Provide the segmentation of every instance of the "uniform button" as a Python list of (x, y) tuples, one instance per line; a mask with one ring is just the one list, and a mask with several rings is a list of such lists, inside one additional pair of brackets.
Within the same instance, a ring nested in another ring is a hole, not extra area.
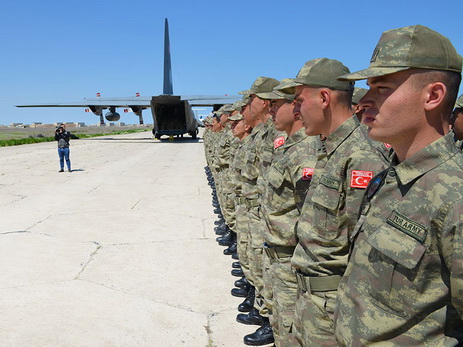
[(389, 173), (388, 173), (390, 177), (394, 177), (396, 176), (396, 172), (395, 169), (391, 168), (389, 171)]

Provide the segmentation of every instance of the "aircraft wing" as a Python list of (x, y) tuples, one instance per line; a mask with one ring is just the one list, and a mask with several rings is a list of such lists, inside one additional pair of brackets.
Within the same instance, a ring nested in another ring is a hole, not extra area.
[[(39, 104), (17, 105), (15, 107), (85, 107), (96, 106), (100, 108), (119, 107), (125, 107), (129, 108), (133, 106), (137, 106), (141, 108), (149, 108), (152, 97), (144, 97), (122, 98), (114, 97), (112, 98), (85, 98), (81, 101), (75, 102), (67, 102), (47, 103)], [(187, 100), (191, 106), (211, 106), (219, 104), (229, 104), (241, 99), (242, 97), (238, 95), (234, 96), (224, 95), (183, 95), (185, 96), (180, 96), (181, 100)]]
[(132, 98), (85, 98), (81, 101), (75, 102), (66, 102), (48, 103), (38, 104), (20, 105), (16, 105), (16, 107), (85, 107), (96, 106), (100, 108), (119, 107), (125, 107), (138, 106), (142, 108), (149, 108), (150, 106), (151, 97), (136, 97)]
[(180, 100), (184, 100), (188, 101), (191, 106), (211, 106), (221, 104), (231, 104), (237, 101), (242, 99), (242, 96), (236, 95), (182, 95)]

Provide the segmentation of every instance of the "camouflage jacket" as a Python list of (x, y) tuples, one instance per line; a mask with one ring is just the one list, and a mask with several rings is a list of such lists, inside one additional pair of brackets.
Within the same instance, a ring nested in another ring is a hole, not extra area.
[(356, 223), (362, 198), (369, 180), (387, 166), (384, 156), (375, 149), (360, 126), (358, 120), (355, 116), (348, 119), (331, 134), (327, 138), (323, 143), (314, 172), (312, 182), (307, 194), (296, 229), (299, 242), (295, 250), (292, 260), (292, 265), (303, 274), (313, 276), (336, 275), (343, 276), (347, 263), (347, 259), (349, 248), (349, 235)]
[(219, 171), (228, 168), (230, 164), (231, 158), (230, 160), (231, 150), (231, 145), (234, 140), (234, 137), (231, 129), (229, 125), (228, 125), (221, 130), (220, 135), (216, 148), (216, 162)]
[(373, 179), (367, 191), (360, 219), (352, 236), (353, 248), (346, 274), (339, 287), (336, 321), (336, 335), (341, 345), (362, 345), (385, 342), (389, 345), (452, 346), (463, 343), (463, 158), (450, 135), (446, 135), (398, 165), (393, 158), (392, 166)]
[(259, 176), (259, 167), (260, 163), (258, 155), (257, 150), (260, 145), (261, 137), (261, 132), (265, 131), (266, 126), (265, 123), (260, 123), (255, 127), (254, 127), (251, 133), (248, 137), (250, 138), (247, 144), (240, 149), (245, 152), (244, 156), (244, 164), (243, 168), (241, 172), (241, 178), (242, 196), (248, 199), (259, 199), (259, 191), (257, 185), (257, 180)]
[(317, 146), (320, 142), (319, 138), (314, 136), (306, 136), (304, 127), (297, 132), (287, 138), (285, 144), (275, 150), (275, 154), (274, 159), (266, 173), (264, 178), (265, 186), (262, 196), (261, 210), (264, 224), (264, 239), (268, 245), (287, 246), (295, 246), (297, 243), (295, 228), (306, 193), (311, 181), (317, 158)]
[(242, 172), (245, 168), (246, 164), (246, 160), (245, 159), (247, 154), (246, 149), (251, 138), (250, 134), (242, 140), (238, 142), (238, 147), (237, 147), (232, 160), (231, 167), (229, 173), (229, 179), (233, 188), (233, 191), (236, 197), (238, 198), (242, 196)]

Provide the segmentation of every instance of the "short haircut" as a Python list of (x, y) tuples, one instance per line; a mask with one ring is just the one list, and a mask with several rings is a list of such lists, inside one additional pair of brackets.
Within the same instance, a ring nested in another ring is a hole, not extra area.
[(444, 84), (447, 89), (447, 93), (444, 99), (443, 103), (443, 107), (444, 113), (450, 116), (454, 107), (458, 94), (458, 90), (460, 85), (461, 79), (461, 74), (456, 72), (440, 70), (417, 69), (413, 69), (413, 73), (418, 77), (416, 87), (421, 88), (425, 85), (431, 83), (440, 82)]

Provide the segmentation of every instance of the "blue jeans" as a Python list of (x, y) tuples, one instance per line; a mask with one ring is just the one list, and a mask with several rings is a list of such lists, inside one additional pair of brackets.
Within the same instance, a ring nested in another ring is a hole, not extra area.
[(60, 161), (60, 167), (62, 171), (64, 168), (64, 160), (66, 160), (66, 164), (69, 171), (71, 171), (71, 163), (69, 158), (70, 152), (69, 148), (58, 148), (58, 152)]

